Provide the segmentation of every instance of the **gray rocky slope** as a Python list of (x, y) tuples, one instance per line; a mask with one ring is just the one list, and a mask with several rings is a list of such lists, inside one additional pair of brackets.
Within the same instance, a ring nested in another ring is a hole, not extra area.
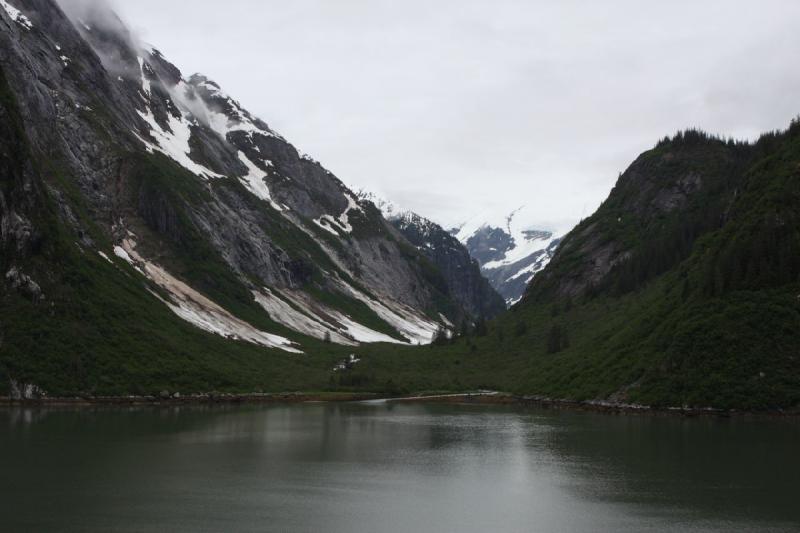
[(366, 191), (361, 191), (358, 196), (372, 202), (379, 208), (386, 219), (440, 271), (443, 277), (442, 283), (451, 289), (451, 293), (458, 302), (472, 317), (491, 318), (503, 312), (506, 307), (502, 297), (494, 289), (482, 274), (478, 261), (471, 256), (468, 248), (449, 232), (433, 221), (412, 211), (399, 207), (395, 204)]
[(58, 247), (75, 246), (61, 256), (82, 255), (90, 279), (103, 262), (144, 294), (150, 305), (166, 306), (176, 317), (210, 333), (291, 352), (303, 352), (305, 339), (328, 340), (342, 344), (376, 341), (426, 343), (439, 328), (487, 310), (471, 282), (459, 284), (458, 276), (446, 276), (368, 201), (361, 200), (319, 163), (299, 153), (288, 141), (242, 107), (211, 80), (199, 74), (185, 76), (156, 49), (141, 44), (115, 15), (101, 8), (64, 11), (52, 0), (12, 0), (0, 3), (0, 69), (5, 120), (2, 149), (3, 181), (0, 202), (6, 303), (28, 290), (57, 308), (64, 281), (59, 279)]

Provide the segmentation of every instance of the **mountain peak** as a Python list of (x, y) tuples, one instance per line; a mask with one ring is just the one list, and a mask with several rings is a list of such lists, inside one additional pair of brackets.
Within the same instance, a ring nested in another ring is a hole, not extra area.
[(467, 247), (471, 254), (479, 263), (482, 271), (495, 289), (502, 295), (509, 306), (519, 301), (532, 278), (547, 265), (560, 241), (559, 237), (554, 235), (552, 231), (537, 228), (534, 222), (535, 214), (523, 205), (505, 214), (481, 215), (474, 217), (460, 226), (451, 230), (452, 234)]

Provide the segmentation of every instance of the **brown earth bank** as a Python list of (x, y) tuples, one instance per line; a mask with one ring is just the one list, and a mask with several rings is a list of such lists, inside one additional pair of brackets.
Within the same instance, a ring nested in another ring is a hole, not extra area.
[(18, 406), (33, 407), (37, 406), (48, 407), (54, 406), (73, 407), (132, 405), (170, 406), (194, 404), (257, 404), (272, 403), (279, 404), (329, 402), (366, 402), (431, 403), (454, 404), (515, 405), (551, 409), (596, 412), (611, 414), (639, 414), (644, 415), (738, 417), (800, 417), (800, 407), (782, 410), (755, 411), (689, 407), (658, 407), (596, 400), (584, 401), (557, 399), (540, 396), (518, 395), (494, 391), (477, 391), (457, 393), (423, 393), (407, 396), (388, 396), (377, 393), (320, 392), (250, 393), (246, 394), (216, 393), (190, 394), (186, 395), (164, 391), (158, 395), (140, 396), (95, 396), (23, 399), (0, 398), (0, 408)]

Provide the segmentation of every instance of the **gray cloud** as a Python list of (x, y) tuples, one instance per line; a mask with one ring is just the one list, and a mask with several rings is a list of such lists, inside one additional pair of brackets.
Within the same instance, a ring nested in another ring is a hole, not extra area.
[(176, 2), (115, 0), (113, 4), (144, 39), (153, 43), (185, 72), (201, 71), (216, 80), (233, 96), (352, 186), (369, 188), (446, 224), (468, 218), (476, 212), (509, 211), (525, 202), (537, 225), (563, 228), (591, 212), (607, 194), (620, 171), (659, 138), (686, 127), (699, 127), (717, 133), (752, 139), (760, 131), (784, 127), (800, 110), (800, 31), (800, 3), (792, 0), (647, 2), (623, 0), (613, 2), (490, 0), (391, 1), (387, 0), (294, 0), (290, 2), (246, 0)]

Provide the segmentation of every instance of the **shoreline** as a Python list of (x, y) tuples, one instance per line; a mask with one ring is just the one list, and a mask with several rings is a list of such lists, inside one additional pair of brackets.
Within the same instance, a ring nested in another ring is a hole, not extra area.
[(379, 395), (374, 393), (340, 393), (336, 392), (326, 393), (287, 392), (281, 393), (250, 393), (242, 394), (214, 392), (210, 393), (182, 395), (178, 393), (172, 394), (138, 396), (134, 395), (118, 396), (97, 396), (51, 397), (22, 399), (0, 398), (0, 407), (33, 407), (38, 406), (47, 407), (51, 406), (55, 407), (126, 406), (165, 406), (211, 404), (248, 404), (273, 403), (349, 402), (377, 399)]
[(5, 397), (0, 398), (0, 408), (23, 407), (75, 407), (79, 408), (109, 406), (150, 406), (159, 407), (189, 405), (295, 404), (304, 403), (357, 403), (361, 402), (378, 403), (439, 403), (493, 405), (514, 405), (559, 410), (593, 412), (612, 414), (631, 414), (694, 417), (702, 416), (723, 418), (740, 417), (756, 417), (785, 418), (800, 417), (800, 409), (790, 410), (727, 410), (710, 408), (658, 407), (602, 401), (583, 401), (560, 399), (529, 395), (518, 395), (495, 391), (474, 391), (461, 393), (421, 394), (406, 396), (387, 396), (377, 393), (333, 392), (235, 393), (213, 393), (182, 395), (177, 393), (145, 396), (99, 396), (17, 399)]

